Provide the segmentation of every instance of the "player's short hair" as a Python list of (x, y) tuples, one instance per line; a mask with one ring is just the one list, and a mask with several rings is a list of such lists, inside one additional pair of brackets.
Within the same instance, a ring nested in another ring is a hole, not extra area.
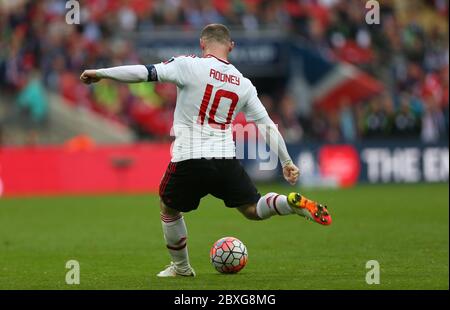
[(200, 38), (204, 40), (209, 42), (213, 41), (224, 44), (232, 42), (231, 41), (231, 37), (229, 29), (224, 25), (222, 24), (210, 24), (206, 26), (205, 26), (201, 32)]

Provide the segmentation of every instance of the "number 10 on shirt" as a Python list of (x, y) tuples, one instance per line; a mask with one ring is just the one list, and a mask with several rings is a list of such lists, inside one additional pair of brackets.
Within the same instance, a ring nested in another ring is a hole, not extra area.
[[(236, 93), (222, 89), (218, 89), (215, 93), (209, 113), (208, 120), (208, 124), (213, 127), (217, 127), (223, 130), (231, 123), (231, 120), (239, 99), (238, 95)], [(207, 83), (205, 90), (200, 109), (197, 122), (202, 125), (204, 124), (207, 110), (210, 103), (213, 90), (213, 85)], [(226, 123), (220, 123), (216, 121), (216, 115), (220, 102), (222, 98), (230, 99), (231, 101), (226, 118)]]

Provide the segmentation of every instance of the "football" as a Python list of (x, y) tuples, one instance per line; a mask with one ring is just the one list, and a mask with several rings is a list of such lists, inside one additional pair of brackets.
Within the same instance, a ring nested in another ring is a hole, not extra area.
[(217, 271), (221, 273), (225, 273), (229, 274), (236, 273), (243, 269), (247, 262), (248, 258), (248, 254), (246, 246), (238, 239), (233, 237), (224, 237), (215, 242), (210, 251), (210, 259), (212, 264)]

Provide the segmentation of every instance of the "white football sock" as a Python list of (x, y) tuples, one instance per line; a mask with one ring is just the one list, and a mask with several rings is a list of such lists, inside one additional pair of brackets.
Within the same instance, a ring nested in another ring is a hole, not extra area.
[(180, 269), (185, 269), (190, 267), (187, 246), (187, 231), (183, 216), (181, 214), (177, 216), (173, 217), (168, 216), (161, 214), (161, 218), (164, 236), (169, 253), (176, 267)]
[(256, 210), (258, 215), (261, 219), (265, 219), (269, 218), (274, 215), (287, 215), (295, 213), (289, 205), (287, 201), (287, 197), (284, 195), (280, 195), (276, 193), (270, 192), (272, 193), (268, 193), (260, 198), (257, 204)]

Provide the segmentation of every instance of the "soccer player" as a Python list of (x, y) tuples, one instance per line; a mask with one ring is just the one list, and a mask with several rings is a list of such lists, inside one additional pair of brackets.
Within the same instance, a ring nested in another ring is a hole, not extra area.
[(203, 29), (200, 36), (200, 46), (203, 57), (187, 56), (174, 57), (165, 62), (153, 65), (135, 65), (83, 71), (80, 80), (87, 84), (98, 82), (102, 79), (111, 79), (122, 82), (168, 82), (176, 84), (178, 92), (173, 125), (175, 136), (172, 153), (172, 158), (163, 177), (159, 188), (161, 217), (164, 236), (172, 261), (170, 265), (158, 274), (159, 277), (196, 276), (189, 262), (187, 246), (187, 231), (182, 212), (187, 212), (197, 209), (201, 198), (210, 194), (224, 201), (225, 206), (238, 209), (249, 220), (264, 220), (276, 215), (284, 215), (297, 214), (323, 225), (331, 225), (331, 218), (326, 207), (297, 193), (285, 195), (270, 192), (261, 197), (254, 185), (236, 157), (231, 124), (237, 113), (241, 111), (245, 113), (247, 120), (255, 122), (259, 128), (265, 128), (263, 138), (278, 142), (274, 150), (278, 156), (282, 166), (284, 178), (293, 186), (299, 178), (299, 170), (292, 161), (288, 153), (285, 143), (278, 130), (258, 98), (256, 88), (227, 59), (234, 46), (227, 27), (220, 24), (210, 24)]

